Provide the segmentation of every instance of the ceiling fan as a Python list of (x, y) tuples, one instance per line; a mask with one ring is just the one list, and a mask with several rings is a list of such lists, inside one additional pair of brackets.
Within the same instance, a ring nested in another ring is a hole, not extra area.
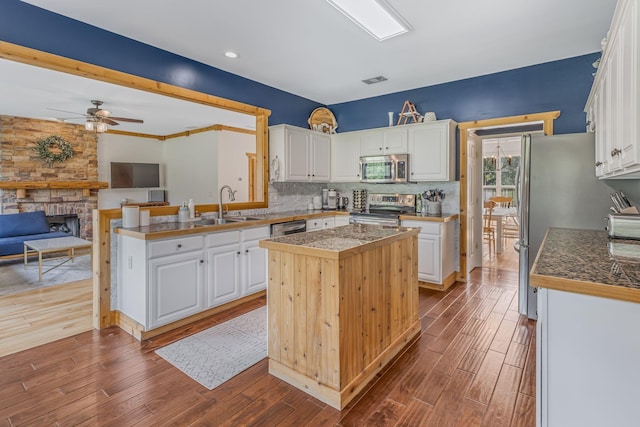
[(101, 105), (103, 105), (103, 101), (97, 100), (91, 100), (91, 102), (94, 106), (87, 109), (85, 114), (50, 108), (52, 110), (76, 114), (80, 114), (80, 117), (60, 118), (61, 121), (71, 120), (79, 118), (86, 118), (86, 122), (85, 126), (87, 130), (92, 130), (95, 128), (99, 132), (103, 132), (107, 130), (107, 125), (116, 126), (120, 124), (117, 122), (144, 123), (144, 120), (138, 119), (112, 116), (110, 111), (100, 108)]

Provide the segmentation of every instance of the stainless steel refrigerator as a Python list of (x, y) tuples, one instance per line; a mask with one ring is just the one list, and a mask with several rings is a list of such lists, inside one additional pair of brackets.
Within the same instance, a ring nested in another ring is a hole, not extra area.
[(520, 165), (517, 184), (518, 214), (520, 225), (520, 235), (514, 246), (519, 252), (519, 312), (533, 319), (537, 319), (537, 291), (529, 286), (529, 273), (548, 228), (604, 229), (611, 202), (609, 195), (614, 190), (595, 176), (595, 142), (593, 133), (583, 133), (551, 136), (535, 135), (523, 135)]

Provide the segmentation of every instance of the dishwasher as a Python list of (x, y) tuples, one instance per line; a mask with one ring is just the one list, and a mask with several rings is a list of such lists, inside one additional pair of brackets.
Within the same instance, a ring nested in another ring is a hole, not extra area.
[(273, 224), (271, 226), (271, 238), (283, 236), (291, 234), (305, 232), (306, 230), (306, 220), (295, 220), (286, 222)]

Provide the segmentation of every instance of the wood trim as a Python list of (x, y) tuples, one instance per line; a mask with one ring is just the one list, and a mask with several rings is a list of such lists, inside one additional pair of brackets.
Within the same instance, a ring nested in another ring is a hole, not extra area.
[(467, 256), (467, 214), (466, 210), (467, 204), (467, 196), (468, 177), (466, 176), (467, 168), (467, 155), (468, 131), (472, 129), (488, 127), (510, 125), (520, 123), (524, 123), (542, 121), (545, 135), (553, 135), (553, 122), (560, 114), (560, 110), (524, 115), (465, 122), (458, 123), (459, 135), (459, 152), (460, 196), (460, 212), (459, 255), (460, 253), (459, 271), (456, 278), (459, 281), (466, 282)]
[(164, 137), (159, 135), (143, 133), (129, 131), (125, 131), (110, 129), (105, 133), (110, 134), (135, 137), (153, 139), (164, 140)]
[(270, 110), (231, 100), (160, 82), (68, 58), (3, 41), (0, 41), (0, 57), (22, 63), (32, 65), (115, 84), (188, 101), (225, 109), (255, 116), (270, 115)]
[(106, 133), (126, 136), (146, 138), (153, 139), (157, 139), (161, 141), (164, 141), (168, 139), (186, 136), (191, 136), (189, 135), (210, 131), (228, 131), (255, 135), (257, 131), (235, 127), (219, 124), (214, 124), (206, 127), (165, 135), (159, 135), (117, 130), (109, 129)]
[(255, 192), (256, 170), (256, 153), (252, 153), (246, 152), (245, 155), (247, 156), (248, 178), (248, 197), (250, 202), (255, 200)]
[(143, 326), (123, 313), (117, 310), (113, 311), (111, 315), (114, 325), (119, 327), (131, 335), (139, 341), (143, 341), (176, 329), (178, 329), (195, 322), (251, 301), (266, 297), (266, 290), (264, 290), (235, 300), (220, 306), (214, 307), (188, 317), (145, 332)]
[(419, 281), (418, 283), (419, 287), (427, 289), (435, 290), (440, 291), (445, 291), (455, 283), (456, 281), (457, 272), (453, 271), (449, 276), (444, 279), (442, 284), (440, 284), (424, 281)]
[(112, 219), (121, 217), (121, 210), (101, 211), (97, 209), (93, 211), (93, 324), (95, 329), (102, 329), (111, 326), (111, 317), (110, 301), (111, 295), (110, 291), (111, 279), (111, 274), (110, 270), (111, 262), (111, 229), (110, 225)]
[(0, 189), (80, 189), (105, 189), (109, 187), (108, 182), (92, 181), (0, 181)]

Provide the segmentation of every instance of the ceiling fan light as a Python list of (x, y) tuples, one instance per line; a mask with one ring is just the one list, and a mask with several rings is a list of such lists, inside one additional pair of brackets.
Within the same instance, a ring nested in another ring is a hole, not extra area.
[(98, 133), (102, 133), (107, 131), (108, 129), (108, 127), (106, 123), (102, 122), (98, 122), (96, 126), (96, 130)]
[(93, 131), (94, 129), (94, 122), (92, 121), (86, 121), (85, 124), (85, 130), (89, 131)]

